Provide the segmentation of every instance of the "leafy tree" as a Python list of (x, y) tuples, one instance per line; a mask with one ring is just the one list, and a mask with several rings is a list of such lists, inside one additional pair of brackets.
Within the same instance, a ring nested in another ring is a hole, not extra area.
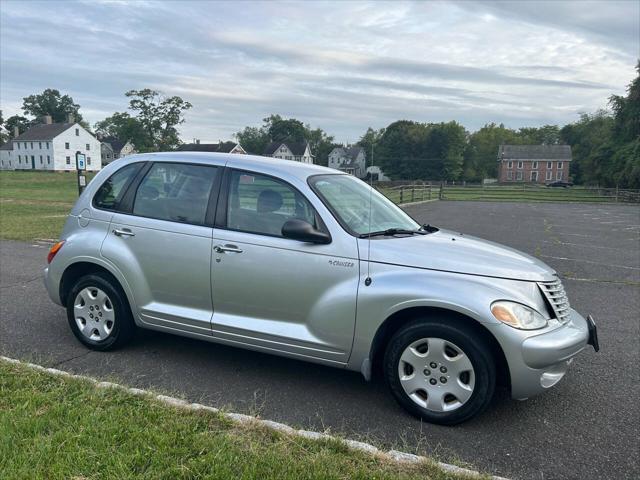
[(309, 125), (305, 125), (304, 141), (308, 141), (316, 164), (327, 166), (328, 164), (328, 155), (336, 145), (334, 142), (334, 137), (329, 135), (320, 128), (312, 129)]
[(140, 123), (153, 150), (169, 150), (180, 144), (178, 132), (176, 127), (184, 122), (184, 112), (192, 108), (192, 104), (178, 96), (164, 97), (160, 92), (150, 89), (128, 91), (125, 95), (130, 98), (129, 108), (136, 113), (136, 118)]
[(10, 138), (14, 138), (14, 132), (16, 126), (18, 129), (20, 135), (31, 127), (32, 123), (26, 117), (18, 115), (14, 115), (6, 119), (4, 123), (4, 127), (8, 130), (8, 134)]
[(67, 121), (67, 115), (72, 114), (76, 122), (82, 122), (82, 116), (79, 112), (80, 105), (75, 103), (71, 96), (67, 95), (61, 95), (59, 91), (55, 89), (46, 89), (40, 94), (35, 94), (28, 96), (23, 99), (23, 105), (22, 109), (25, 114), (33, 116), (37, 119), (45, 115), (50, 115), (54, 123), (63, 123)]
[(141, 122), (137, 118), (133, 117), (127, 112), (115, 112), (113, 115), (95, 124), (94, 128), (99, 137), (114, 137), (122, 141), (130, 141), (136, 148), (140, 152), (146, 152), (154, 150), (153, 139), (149, 137)]
[(521, 139), (521, 144), (542, 145), (554, 145), (560, 143), (560, 128), (556, 125), (545, 125), (541, 127), (524, 127), (519, 129), (518, 134)]
[(468, 144), (464, 154), (463, 175), (464, 180), (477, 182), (481, 181), (485, 178), (495, 178), (497, 175), (497, 155), (500, 144), (522, 144), (522, 137), (515, 131), (506, 127), (502, 124), (489, 123), (470, 135)]
[(304, 125), (301, 121), (292, 118), (288, 119), (284, 119), (278, 115), (272, 115), (264, 119), (264, 125), (271, 141), (286, 142), (286, 141), (298, 143), (303, 143), (306, 139), (306, 130)]
[(236, 133), (234, 136), (246, 151), (251, 154), (262, 155), (268, 145), (271, 141), (267, 132), (264, 127), (251, 127), (247, 126), (242, 130)]
[(383, 134), (385, 129), (376, 130), (370, 127), (369, 127), (365, 133), (361, 136), (357, 144), (363, 147), (365, 151), (367, 159), (367, 166), (371, 165), (376, 163), (376, 154), (375, 149), (376, 145), (379, 141)]

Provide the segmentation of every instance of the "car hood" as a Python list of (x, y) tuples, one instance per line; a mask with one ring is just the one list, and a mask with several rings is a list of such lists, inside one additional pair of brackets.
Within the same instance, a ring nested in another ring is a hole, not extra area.
[[(554, 281), (556, 272), (552, 268), (535, 258), (512, 248), (464, 234), (443, 230), (431, 234), (402, 237), (371, 238), (370, 261), (404, 266), (476, 275), (531, 281)], [(363, 239), (361, 245), (362, 258), (367, 258), (367, 239)]]

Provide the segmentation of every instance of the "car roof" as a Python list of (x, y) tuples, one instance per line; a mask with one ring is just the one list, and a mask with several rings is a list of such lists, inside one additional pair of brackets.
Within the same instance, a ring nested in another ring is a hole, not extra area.
[(346, 174), (343, 172), (318, 165), (302, 163), (297, 161), (252, 155), (204, 152), (188, 152), (178, 151), (176, 152), (166, 152), (148, 153), (129, 155), (119, 159), (120, 165), (137, 161), (155, 161), (185, 163), (197, 163), (217, 165), (225, 165), (232, 168), (251, 170), (280, 177), (295, 177), (305, 181), (309, 176), (321, 174)]

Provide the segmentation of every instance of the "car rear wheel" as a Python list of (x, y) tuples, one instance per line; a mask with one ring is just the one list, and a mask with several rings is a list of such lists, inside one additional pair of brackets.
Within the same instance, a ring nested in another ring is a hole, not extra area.
[(135, 325), (126, 298), (119, 285), (106, 275), (98, 273), (82, 276), (72, 288), (67, 298), (67, 315), (70, 328), (78, 340), (89, 348), (102, 351), (118, 348), (128, 342), (132, 337), (135, 330)]
[(393, 395), (404, 408), (414, 415), (428, 422), (446, 425), (452, 425), (463, 422), (481, 413), (490, 403), (495, 389), (496, 369), (490, 350), (482, 338), (469, 329), (443, 321), (414, 321), (396, 332), (389, 343), (385, 354), (384, 367), (386, 380)]

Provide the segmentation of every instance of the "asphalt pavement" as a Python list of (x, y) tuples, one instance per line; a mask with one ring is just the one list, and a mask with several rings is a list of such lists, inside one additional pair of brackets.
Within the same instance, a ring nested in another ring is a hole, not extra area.
[(515, 479), (544, 479), (639, 478), (640, 386), (640, 207), (625, 205), (543, 204), (472, 202), (437, 202), (406, 207), (420, 221), (497, 241), (539, 257), (559, 271), (573, 307), (584, 314), (592, 313), (598, 321), (601, 351), (586, 350), (577, 357), (565, 378), (551, 391), (524, 402), (512, 401), (502, 393), (484, 415), (454, 428), (422, 423), (401, 410), (379, 381), (368, 383), (357, 373), (149, 331), (128, 347), (113, 353), (90, 352), (78, 343), (67, 326), (65, 312), (48, 299), (41, 278), (47, 251), (45, 245), (7, 241), (0, 242), (0, 354), (124, 384), (173, 394), (192, 400), (309, 429), (320, 430), (457, 463)]

